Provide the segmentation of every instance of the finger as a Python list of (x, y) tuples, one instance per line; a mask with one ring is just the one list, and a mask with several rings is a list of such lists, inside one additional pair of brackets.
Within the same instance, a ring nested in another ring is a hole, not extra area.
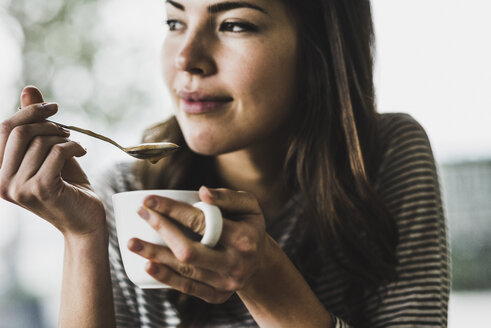
[[(181, 276), (202, 282), (215, 288), (219, 288), (225, 290), (226, 286), (222, 275), (214, 271), (198, 267), (198, 266), (178, 261), (169, 248), (144, 241), (136, 238), (133, 238), (129, 240), (127, 247), (133, 252), (155, 263), (166, 265)], [(216, 269), (216, 264), (212, 267)]]
[(12, 131), (18, 126), (41, 122), (50, 116), (54, 115), (57, 111), (57, 104), (53, 103), (43, 105), (39, 104), (29, 105), (8, 119), (2, 122), (0, 126), (0, 167), (2, 167), (3, 159), (4, 157), (5, 147)]
[(199, 209), (189, 204), (177, 201), (169, 198), (154, 195), (144, 198), (144, 204), (145, 206), (161, 214), (166, 217), (174, 220), (198, 234), (203, 235), (205, 230), (205, 220), (204, 213)]
[(146, 271), (157, 280), (185, 294), (197, 297), (202, 299), (209, 303), (219, 304), (224, 302), (234, 293), (220, 291), (206, 284), (181, 276), (170, 268), (164, 265), (151, 262), (147, 262)]
[(53, 136), (68, 137), (70, 133), (66, 130), (62, 129), (53, 123), (35, 123), (31, 124), (25, 124), (14, 128), (9, 137), (5, 146), (5, 151), (3, 152), (4, 162), (2, 165), (2, 173), (6, 176), (12, 176), (17, 172), (19, 167), (30, 144), (36, 136)]
[(143, 207), (137, 212), (142, 218), (146, 220), (151, 227), (156, 230), (174, 255), (179, 261), (184, 263), (198, 266), (205, 269), (216, 270), (216, 265), (226, 270), (228, 266), (223, 252), (210, 248), (198, 242), (190, 240), (183, 232), (173, 221), (150, 209)]
[(60, 177), (60, 173), (65, 165), (66, 161), (74, 157), (80, 157), (86, 154), (86, 150), (79, 144), (73, 141), (69, 141), (69, 142), (58, 144), (52, 146), (49, 153), (41, 167), (36, 175), (42, 176), (46, 181), (51, 181), (56, 179)]
[(217, 189), (212, 189), (202, 186), (199, 191), (200, 199), (210, 204), (216, 205), (225, 212), (246, 215), (262, 215), (262, 212), (256, 198), (250, 193), (242, 191), (235, 191), (223, 188)]
[(69, 142), (68, 138), (57, 136), (38, 136), (33, 139), (28, 148), (16, 174), (19, 177), (20, 181), (26, 181), (36, 174), (44, 162), (51, 149), (53, 145), (58, 144)]
[(50, 135), (55, 135), (67, 137), (69, 132), (51, 123), (36, 123), (32, 124), (25, 124), (14, 128), (9, 137), (5, 146), (5, 150), (2, 154), (4, 158), (8, 158), (4, 166), (2, 162), (2, 166), (4, 173), (6, 170), (9, 174), (13, 174), (16, 172), (26, 150), (33, 137), (37, 135), (45, 136)]
[(30, 85), (32, 86), (27, 86), (22, 90), (20, 100), (22, 108), (23, 107), (36, 103), (43, 103), (44, 99), (40, 91), (37, 87)]
[(68, 158), (61, 172), (61, 174), (64, 180), (71, 183), (87, 189), (92, 190), (88, 178), (85, 173), (76, 159), (72, 157), (73, 158)]
[(59, 106), (55, 103), (45, 103), (41, 104), (39, 103), (35, 103), (27, 106), (18, 111), (12, 116), (7, 120), (3, 122), (4, 128), (10, 127), (10, 131), (14, 128), (19, 125), (40, 122), (53, 115), (57, 112)]

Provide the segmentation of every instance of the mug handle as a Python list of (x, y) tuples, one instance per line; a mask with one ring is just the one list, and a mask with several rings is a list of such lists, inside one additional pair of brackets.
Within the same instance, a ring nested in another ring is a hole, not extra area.
[(200, 242), (208, 247), (212, 248), (216, 245), (220, 238), (222, 232), (223, 226), (223, 220), (222, 215), (220, 210), (217, 206), (213, 205), (203, 202), (198, 202), (192, 205), (199, 209), (204, 213), (205, 221), (205, 231), (203, 236)]

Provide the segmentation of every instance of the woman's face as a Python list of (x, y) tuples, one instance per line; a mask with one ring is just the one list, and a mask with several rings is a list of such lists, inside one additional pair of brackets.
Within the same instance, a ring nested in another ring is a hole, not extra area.
[(256, 146), (278, 132), (292, 110), (296, 93), (297, 34), (295, 26), (284, 5), (278, 0), (168, 0), (166, 4), (169, 32), (163, 45), (162, 57), (164, 78), (176, 106), (176, 116), (188, 145), (195, 152), (206, 155), (216, 155)]

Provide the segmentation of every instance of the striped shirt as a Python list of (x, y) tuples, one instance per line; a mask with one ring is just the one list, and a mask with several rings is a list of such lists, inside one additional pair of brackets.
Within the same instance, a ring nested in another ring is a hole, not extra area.
[[(449, 259), (445, 221), (442, 208), (437, 172), (431, 148), (425, 130), (407, 114), (383, 114), (380, 123), (380, 131), (389, 144), (378, 172), (375, 187), (382, 197), (394, 218), (399, 232), (399, 242), (396, 248), (398, 263), (396, 268), (397, 279), (379, 288), (383, 292), (364, 302), (363, 310), (366, 321), (365, 327), (446, 327), (449, 290)], [(110, 233), (109, 251), (117, 327), (176, 327), (180, 322), (178, 313), (169, 299), (169, 289), (140, 289), (130, 282), (124, 271), (115, 230), (111, 199), (113, 193), (142, 189), (141, 184), (132, 173), (130, 163), (120, 163), (101, 179), (96, 189), (106, 205), (108, 226)], [(350, 318), (344, 311), (343, 296), (349, 283), (347, 276), (334, 262), (321, 268), (320, 272), (308, 280), (311, 288), (329, 312), (333, 315), (336, 327), (349, 327)], [(298, 199), (293, 198), (276, 218), (267, 224), (267, 232), (275, 239), (292, 261), (302, 255), (298, 252), (302, 237), (301, 223), (303, 210), (296, 205)], [(258, 326), (236, 294), (223, 304), (210, 306), (210, 322), (203, 323), (203, 327), (254, 327)]]

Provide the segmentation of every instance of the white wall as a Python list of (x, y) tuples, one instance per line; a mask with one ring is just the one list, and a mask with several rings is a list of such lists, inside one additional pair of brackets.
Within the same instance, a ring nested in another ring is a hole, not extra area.
[(491, 20), (489, 16), (491, 12), (491, 0), (372, 0), (377, 39), (378, 55), (375, 78), (380, 111), (403, 111), (412, 114), (426, 129), (433, 144), (434, 151), (438, 160), (443, 161), (482, 158), (491, 158), (491, 62)]

